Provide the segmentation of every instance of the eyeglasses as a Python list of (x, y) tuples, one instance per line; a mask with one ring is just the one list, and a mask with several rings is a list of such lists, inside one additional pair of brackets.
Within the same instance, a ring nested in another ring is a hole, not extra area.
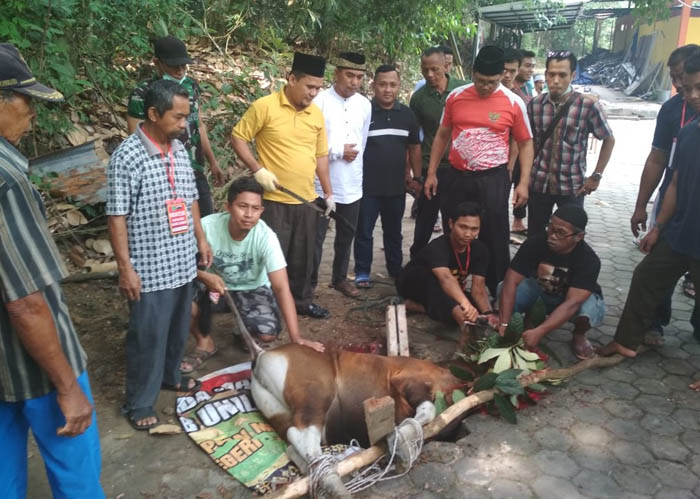
[(567, 233), (561, 229), (554, 229), (552, 225), (548, 224), (546, 227), (547, 232), (551, 234), (554, 239), (565, 239), (571, 237), (580, 233), (581, 232), (577, 232)]
[(559, 59), (563, 59), (571, 56), (572, 52), (568, 50), (564, 50), (566, 51), (549, 51), (547, 54), (547, 59), (554, 58)]

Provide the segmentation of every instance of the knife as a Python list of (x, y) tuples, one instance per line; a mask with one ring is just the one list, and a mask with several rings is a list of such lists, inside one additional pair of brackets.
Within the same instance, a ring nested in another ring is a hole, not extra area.
[(309, 202), (301, 196), (287, 188), (276, 183), (277, 188), (282, 192), (292, 197), (308, 207), (320, 213), (325, 217), (329, 217), (346, 226), (350, 230), (355, 234), (355, 228), (347, 219), (342, 216), (338, 215), (336, 211), (332, 211), (326, 216), (326, 209), (325, 209), (314, 202)]

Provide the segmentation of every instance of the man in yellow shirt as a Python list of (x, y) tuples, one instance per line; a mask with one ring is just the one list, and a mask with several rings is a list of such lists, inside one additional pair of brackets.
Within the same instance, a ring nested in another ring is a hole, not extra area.
[[(328, 208), (334, 210), (334, 204), (329, 176), (327, 139), (322, 112), (312, 101), (322, 87), (325, 68), (325, 58), (296, 52), (287, 85), (280, 91), (256, 100), (233, 129), (231, 140), (234, 150), (265, 190), (263, 220), (276, 232), (288, 265), (289, 279), (298, 314), (322, 319), (329, 315), (329, 311), (312, 302), (313, 292), (310, 282), (313, 265), (317, 212), (277, 189), (278, 185), (284, 186), (311, 202), (318, 198), (314, 188), (314, 177), (318, 176)], [(259, 160), (254, 156), (249, 145), (254, 138)]]

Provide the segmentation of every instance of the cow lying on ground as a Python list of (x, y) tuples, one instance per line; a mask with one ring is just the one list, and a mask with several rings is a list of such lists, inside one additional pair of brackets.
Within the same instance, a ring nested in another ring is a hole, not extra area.
[[(434, 398), (437, 391), (449, 394), (464, 383), (445, 369), (426, 361), (404, 357), (386, 357), (375, 355), (331, 350), (321, 353), (299, 344), (289, 344), (267, 351), (260, 349), (248, 334), (246, 341), (254, 358), (251, 389), (256, 405), (280, 435), (286, 438), (290, 446), (288, 454), (304, 473), (308, 473), (308, 465), (322, 453), (321, 445), (347, 443), (356, 438), (364, 448), (369, 444), (362, 402), (368, 398), (390, 396), (395, 400), (397, 425), (407, 418), (414, 417), (422, 426), (435, 418)], [(333, 496), (350, 495), (335, 471), (323, 480), (322, 487)], [(402, 434), (399, 443), (413, 441), (414, 426), (406, 425), (399, 430)], [(399, 445), (397, 453), (400, 459), (408, 455), (408, 449)], [(397, 438), (392, 434), (389, 439)]]

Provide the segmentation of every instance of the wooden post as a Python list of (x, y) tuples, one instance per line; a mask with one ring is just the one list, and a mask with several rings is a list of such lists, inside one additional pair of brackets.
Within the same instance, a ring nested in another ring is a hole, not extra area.
[(386, 310), (387, 338), (387, 356), (409, 356), (409, 343), (407, 329), (406, 313), (404, 304), (388, 305)]
[(370, 445), (374, 445), (393, 431), (395, 427), (395, 402), (393, 398), (389, 396), (381, 398), (372, 398), (365, 400), (363, 404), (366, 423)]

